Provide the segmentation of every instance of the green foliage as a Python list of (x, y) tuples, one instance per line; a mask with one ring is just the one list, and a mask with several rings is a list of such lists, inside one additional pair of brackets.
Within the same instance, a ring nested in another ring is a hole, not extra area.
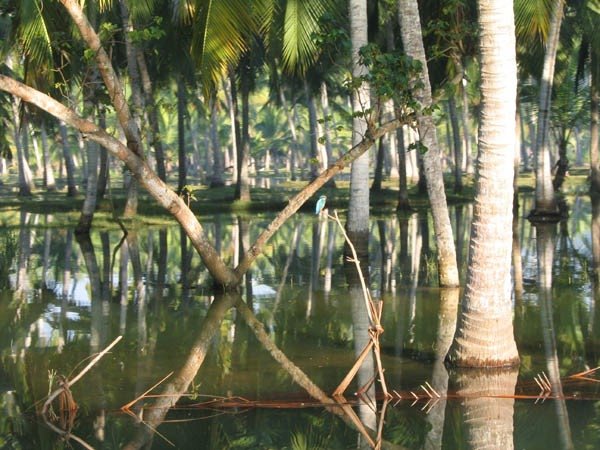
[(159, 17), (153, 17), (151, 25), (148, 25), (141, 29), (137, 29), (130, 32), (129, 33), (132, 42), (137, 44), (160, 39), (166, 34), (163, 28), (161, 27), (163, 18)]
[(8, 289), (10, 287), (9, 276), (13, 260), (17, 250), (17, 246), (16, 239), (13, 232), (7, 231), (0, 235), (0, 290)]
[(398, 51), (388, 52), (383, 52), (377, 44), (370, 44), (360, 49), (360, 63), (368, 67), (369, 71), (365, 76), (355, 79), (350, 83), (350, 87), (355, 87), (364, 81), (369, 83), (372, 93), (378, 100), (378, 105), (390, 99), (394, 101), (396, 117), (405, 119), (416, 113), (429, 115), (430, 111), (423, 109), (420, 103), (413, 95), (414, 90), (423, 89), (422, 74), (422, 63)]

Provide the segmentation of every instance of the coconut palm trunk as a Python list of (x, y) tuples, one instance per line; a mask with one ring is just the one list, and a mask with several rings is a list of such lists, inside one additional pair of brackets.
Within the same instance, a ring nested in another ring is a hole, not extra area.
[[(347, 222), (346, 226), (350, 239), (355, 245), (368, 242), (370, 201), (369, 194), (369, 152), (367, 151), (353, 162), (351, 167), (350, 196)], [(352, 75), (356, 80), (366, 75), (368, 71), (366, 67), (359, 63), (359, 49), (368, 44), (367, 4), (366, 0), (350, 0), (349, 7), (352, 50)], [(367, 83), (362, 82), (358, 88), (352, 92), (352, 109), (353, 113), (352, 132), (352, 142), (354, 146), (363, 139), (367, 130), (367, 111), (370, 107), (370, 90)], [(368, 250), (362, 245), (358, 245), (357, 251), (360, 255)], [(359, 116), (360, 112), (366, 115)]]
[(535, 152), (536, 158), (536, 184), (535, 207), (531, 214), (532, 218), (539, 217), (557, 216), (558, 210), (552, 180), (549, 135), (550, 137), (550, 118), (551, 98), (557, 52), (564, 7), (564, 0), (554, 0), (553, 8), (544, 57), (542, 76), (540, 82), (540, 87), (538, 113), (538, 121)]
[[(419, 138), (427, 149), (422, 158), (425, 175), (425, 179), (430, 202), (438, 251), (438, 269), (440, 286), (445, 287), (459, 286), (459, 280), (453, 235), (447, 205), (444, 187), (441, 163), (441, 155), (438, 144), (436, 129), (431, 115), (419, 113), (417, 118), (418, 124)], [(416, 0), (398, 0), (398, 12), (402, 41), (407, 55), (422, 63), (422, 88), (415, 88), (414, 95), (424, 109), (432, 105), (431, 89), (427, 66), (427, 62), (423, 43), (418, 5)]]
[(519, 358), (513, 331), (511, 289), (512, 210), (513, 202), (513, 177), (514, 129), (517, 82), (513, 4), (504, 0), (480, 0), (478, 5), (480, 35), (479, 48), (481, 59), (481, 105), (476, 190), (469, 248), (470, 252), (465, 292), (459, 313), (456, 333), (447, 358), (453, 365), (475, 367), (513, 366), (518, 364)]

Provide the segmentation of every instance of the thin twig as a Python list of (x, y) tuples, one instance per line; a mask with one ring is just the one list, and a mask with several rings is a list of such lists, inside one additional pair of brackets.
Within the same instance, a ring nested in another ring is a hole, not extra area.
[(174, 372), (172, 370), (171, 372), (138, 397), (128, 403), (124, 405), (119, 409), (124, 410), (129, 410), (131, 406), (138, 402), (141, 399), (147, 396), (147, 394), (153, 390), (171, 376)]
[(64, 391), (65, 387), (70, 387), (78, 381), (107, 353), (122, 339), (122, 336), (118, 336), (111, 344), (102, 351), (76, 376), (73, 379), (66, 382), (60, 387), (53, 391), (49, 396), (45, 402), (42, 411), (42, 415), (45, 415), (49, 407), (52, 402), (60, 393)]

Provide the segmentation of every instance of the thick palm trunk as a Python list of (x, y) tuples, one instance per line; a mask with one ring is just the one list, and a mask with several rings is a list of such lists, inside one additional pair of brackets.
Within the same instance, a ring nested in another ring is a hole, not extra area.
[(532, 217), (540, 217), (555, 216), (558, 212), (554, 189), (552, 184), (550, 148), (549, 138), (550, 134), (550, 118), (551, 98), (557, 51), (564, 8), (564, 0), (554, 0), (554, 3), (544, 58), (542, 77), (540, 81), (540, 88), (535, 152), (536, 158), (536, 183), (535, 208), (531, 213)]
[(518, 364), (519, 358), (514, 338), (512, 317), (511, 274), (513, 183), (514, 127), (517, 76), (516, 65), (514, 24), (512, 3), (504, 0), (480, 0), (479, 5), (482, 110), (479, 132), (479, 157), (477, 163), (476, 191), (469, 249), (470, 254), (465, 291), (459, 314), (456, 334), (447, 358), (453, 365), (475, 367), (513, 366)]
[[(348, 210), (348, 215), (346, 227), (351, 241), (356, 244), (364, 244), (368, 241), (370, 205), (369, 188), (369, 154), (366, 152), (354, 161), (351, 166), (350, 195)], [(352, 50), (352, 75), (356, 80), (368, 73), (367, 67), (359, 63), (359, 49), (368, 44), (367, 27), (367, 5), (366, 0), (350, 0), (349, 7)], [(363, 139), (367, 130), (367, 111), (370, 107), (370, 90), (368, 84), (362, 82), (359, 87), (352, 92), (352, 109), (353, 113), (352, 130), (352, 142), (354, 146)], [(360, 255), (368, 250), (362, 245), (356, 250)], [(357, 115), (365, 112), (364, 116)]]
[[(454, 243), (445, 194), (441, 164), (441, 155), (438, 145), (436, 130), (432, 115), (418, 114), (417, 120), (420, 139), (427, 149), (422, 159), (429, 198), (432, 212), (436, 241), (438, 248), (438, 269), (440, 286), (446, 287), (459, 286), (459, 280)], [(399, 18), (402, 40), (406, 53), (414, 59), (421, 62), (423, 87), (415, 90), (414, 94), (424, 109), (432, 105), (431, 90), (426, 57), (423, 44), (420, 19), (417, 0), (398, 0), (399, 12)]]

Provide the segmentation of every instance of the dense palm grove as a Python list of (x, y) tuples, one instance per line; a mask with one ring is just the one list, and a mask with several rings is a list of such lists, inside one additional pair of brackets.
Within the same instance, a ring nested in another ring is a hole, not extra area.
[[(218, 286), (235, 288), (275, 230), (318, 190), (349, 165), (350, 191), (346, 229), (354, 242), (367, 242), (370, 195), (376, 196), (384, 180), (398, 180), (398, 210), (410, 209), (407, 187), (416, 182), (428, 194), (436, 240), (440, 287), (459, 286), (455, 251), (444, 189), (462, 190), (464, 176), (475, 173), (475, 212), (464, 314), (497, 312), (501, 318), (510, 316), (510, 234), (514, 169), (535, 172), (536, 194), (532, 220), (557, 220), (561, 213), (558, 193), (569, 170), (569, 152), (578, 164), (590, 163), (592, 192), (599, 190), (597, 60), (594, 28), (598, 11), (597, 2), (519, 1), (501, 8), (493, 2), (339, 1), (103, 1), (80, 4), (74, 0), (4, 2), (0, 5), (3, 60), (0, 88), (11, 95), (3, 95), (0, 172), (8, 188), (16, 184), (20, 198), (60, 189), (68, 196), (85, 195), (77, 231), (88, 234), (96, 208), (111, 186), (122, 178), (126, 196), (122, 218), (135, 217), (141, 186), (180, 223)], [(215, 188), (231, 183), (236, 186), (231, 200), (252, 201), (251, 179), (261, 175), (310, 181), (253, 244), (235, 268), (225, 266), (189, 207), (197, 183)], [(514, 343), (505, 355), (490, 342), (484, 354), (460, 356), (459, 345), (453, 347), (455, 363), (471, 365), (505, 365), (518, 360)], [(451, 182), (444, 186), (443, 172), (451, 174)], [(501, 332), (512, 336), (512, 326)]]

